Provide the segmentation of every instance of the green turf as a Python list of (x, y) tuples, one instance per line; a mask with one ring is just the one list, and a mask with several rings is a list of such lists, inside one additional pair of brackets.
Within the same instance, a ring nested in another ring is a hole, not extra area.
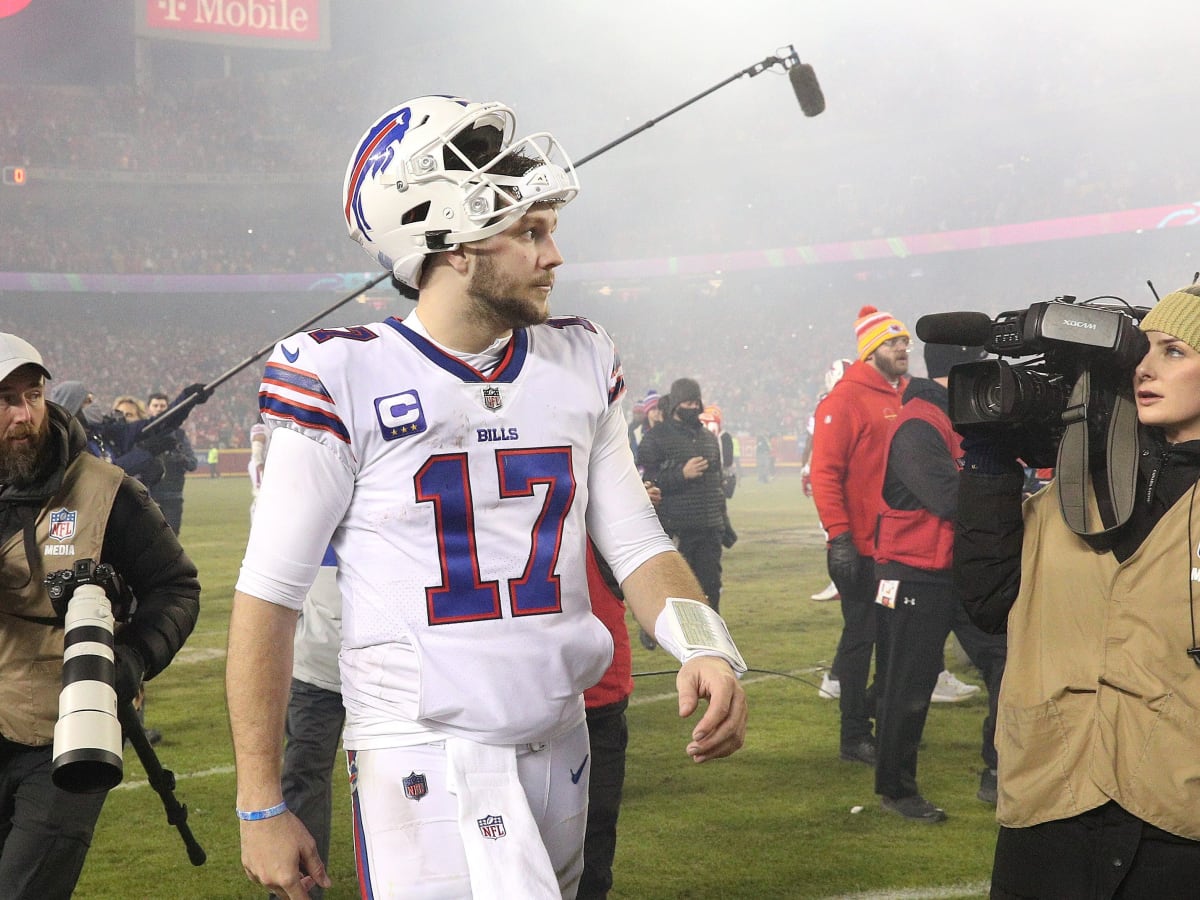
[[(949, 821), (939, 827), (908, 823), (880, 812), (869, 768), (837, 759), (837, 703), (818, 699), (819, 666), (830, 662), (841, 626), (837, 603), (813, 603), (808, 596), (826, 585), (822, 540), (812, 506), (793, 474), (759, 485), (751, 474), (740, 485), (729, 510), (741, 540), (726, 556), (722, 609), (750, 666), (783, 675), (752, 672), (745, 677), (751, 719), (746, 747), (730, 759), (695, 766), (684, 753), (691, 724), (678, 719), (670, 675), (639, 676), (629, 714), (630, 749), (612, 898), (820, 898), (859, 894), (944, 897), (984, 897), (996, 829), (992, 808), (978, 802), (978, 734), (986, 706), (982, 694), (962, 703), (932, 707), (919, 766), (922, 791), (949, 812)], [(161, 761), (178, 776), (177, 797), (189, 807), (189, 825), (209, 856), (205, 866), (192, 867), (132, 751), (127, 753), (124, 785), (109, 795), (76, 898), (234, 898), (266, 896), (244, 879), (239, 858), (232, 761), (223, 697), (223, 650), (231, 595), (248, 529), (249, 486), (245, 478), (189, 479), (182, 541), (199, 567), (204, 591), (200, 623), (179, 659), (148, 687), (147, 723), (162, 730)], [(356, 897), (344, 779), (338, 777), (329, 899)], [(669, 656), (643, 650), (634, 639), (634, 673), (674, 669)], [(963, 680), (980, 683), (977, 673), (957, 667)]]

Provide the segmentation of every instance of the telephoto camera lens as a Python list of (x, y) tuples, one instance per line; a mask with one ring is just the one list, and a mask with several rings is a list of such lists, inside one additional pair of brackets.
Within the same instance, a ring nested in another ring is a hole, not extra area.
[(77, 793), (105, 792), (120, 783), (123, 774), (122, 731), (117, 716), (117, 700), (115, 688), (114, 623), (112, 607), (103, 587), (92, 583), (77, 586), (68, 604), (65, 616), (63, 686), (59, 700), (59, 716), (54, 730), (52, 780), (61, 789)]

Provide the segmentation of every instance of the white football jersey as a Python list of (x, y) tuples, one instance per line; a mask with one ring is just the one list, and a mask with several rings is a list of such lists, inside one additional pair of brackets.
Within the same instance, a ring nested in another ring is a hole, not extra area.
[[(619, 359), (608, 335), (587, 320), (563, 317), (514, 333), (499, 364), (485, 376), (395, 318), (371, 325), (313, 331), (280, 341), (266, 367), (259, 398), (264, 421), (316, 441), (339, 461), (323, 470), (345, 489), (312, 491), (346, 498), (332, 535), (344, 605), (341, 669), (348, 718), (346, 746), (364, 748), (387, 743), (389, 722), (400, 721), (489, 743), (519, 743), (551, 737), (583, 720), (582, 691), (596, 682), (612, 660), (611, 637), (590, 611), (584, 557), (588, 527), (622, 578), (648, 558), (672, 547), (661, 531), (636, 471), (619, 406), (624, 387)], [(289, 499), (263, 488), (256, 530), (266, 501), (304, 506), (304, 485), (291, 485)], [(265, 483), (282, 476), (276, 465), (290, 444), (275, 437)], [(242, 581), (257, 554), (253, 534)]]

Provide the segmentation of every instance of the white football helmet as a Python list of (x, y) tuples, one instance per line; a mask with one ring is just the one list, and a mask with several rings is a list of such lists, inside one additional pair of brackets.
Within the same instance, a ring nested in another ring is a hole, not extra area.
[[(456, 97), (428, 96), (411, 100), (385, 113), (361, 136), (347, 168), (344, 183), (344, 212), (350, 236), (400, 281), (416, 289), (425, 255), (455, 248), (462, 243), (480, 240), (503, 231), (536, 203), (568, 203), (580, 188), (572, 165), (559, 143), (549, 133), (538, 133), (514, 140), (515, 116), (510, 108), (497, 102), (477, 103)], [(512, 167), (510, 157), (533, 161)]]
[(843, 358), (834, 361), (826, 371), (824, 375), (825, 391), (827, 395), (844, 375), (846, 370), (853, 364), (853, 360)]

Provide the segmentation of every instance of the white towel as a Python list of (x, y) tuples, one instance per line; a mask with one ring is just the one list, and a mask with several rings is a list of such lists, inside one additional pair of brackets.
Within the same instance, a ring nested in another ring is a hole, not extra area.
[(474, 900), (562, 900), (557, 879), (517, 772), (516, 747), (485, 745), (461, 738), (446, 738), (448, 788), (457, 796), (459, 826), (465, 848)]

